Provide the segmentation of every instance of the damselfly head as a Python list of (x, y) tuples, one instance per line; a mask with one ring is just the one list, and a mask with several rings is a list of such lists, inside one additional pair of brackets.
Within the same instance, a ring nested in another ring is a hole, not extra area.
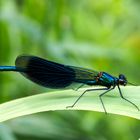
[(119, 77), (119, 84), (125, 86), (127, 85), (127, 80), (125, 76), (126, 75), (120, 74)]

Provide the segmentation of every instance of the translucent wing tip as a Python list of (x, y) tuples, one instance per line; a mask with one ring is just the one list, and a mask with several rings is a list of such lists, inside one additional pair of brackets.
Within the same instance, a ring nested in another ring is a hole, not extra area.
[(16, 66), (19, 67), (23, 68), (27, 68), (28, 65), (32, 57), (32, 56), (21, 55), (17, 57), (15, 63)]

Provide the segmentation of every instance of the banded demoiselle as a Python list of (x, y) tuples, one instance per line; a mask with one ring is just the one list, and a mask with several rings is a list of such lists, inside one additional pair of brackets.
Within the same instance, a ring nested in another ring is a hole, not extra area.
[(16, 58), (15, 65), (17, 66), (0, 66), (0, 71), (14, 71), (19, 72), (28, 79), (42, 86), (44, 86), (50, 88), (57, 88), (57, 89), (69, 87), (71, 84), (75, 83), (79, 83), (81, 84), (80, 88), (83, 85), (95, 86), (98, 85), (104, 87), (102, 88), (92, 89), (88, 89), (83, 92), (76, 100), (72, 105), (67, 107), (74, 107), (75, 105), (79, 100), (86, 92), (99, 90), (103, 90), (104, 92), (99, 95), (100, 100), (104, 110), (106, 114), (107, 112), (103, 102), (102, 97), (104, 95), (115, 88), (117, 86), (120, 94), (120, 97), (131, 104), (139, 110), (140, 110), (139, 107), (129, 100), (124, 97), (121, 91), (120, 86), (120, 85), (125, 86), (129, 83), (128, 82), (126, 78), (123, 74), (121, 74), (117, 77), (111, 75), (105, 72), (99, 72), (92, 70), (87, 69), (73, 66), (65, 65), (54, 62), (47, 60), (34, 56), (20, 56)]

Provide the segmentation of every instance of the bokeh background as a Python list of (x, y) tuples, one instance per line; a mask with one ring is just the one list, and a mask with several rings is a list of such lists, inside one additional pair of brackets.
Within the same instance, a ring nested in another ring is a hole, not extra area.
[[(40, 56), (61, 63), (89, 68), (101, 71), (105, 71), (117, 76), (121, 73), (125, 74), (131, 82), (139, 85), (140, 81), (140, 11), (140, 0), (67, 0), (0, 0), (0, 65), (14, 65), (14, 62), (17, 56), (21, 54), (27, 54)], [(53, 112), (45, 112), (18, 118), (0, 124), (0, 140), (80, 140), (138, 140), (140, 137), (140, 121), (131, 118), (115, 115), (85, 111), (57, 111)], [(37, 94), (53, 90), (41, 87), (29, 81), (19, 74), (12, 72), (6, 73), (0, 73), (0, 103), (23, 97)]]

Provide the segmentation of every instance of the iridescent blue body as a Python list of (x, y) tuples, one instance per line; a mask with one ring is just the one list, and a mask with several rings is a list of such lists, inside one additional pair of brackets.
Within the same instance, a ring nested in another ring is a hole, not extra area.
[(11, 71), (22, 72), (23, 70), (24, 69), (13, 66), (0, 66), (0, 71)]
[(92, 81), (88, 81), (87, 84), (88, 85), (99, 85), (104, 86), (110, 88), (112, 86), (116, 85), (118, 83), (119, 79), (115, 77), (114, 77), (109, 74), (105, 72), (101, 72), (97, 75), (99, 75), (99, 77)]
[(70, 87), (73, 83), (77, 83), (80, 84), (81, 82), (81, 86), (86, 85), (92, 86), (97, 85), (103, 86), (105, 88), (89, 89), (88, 89), (82, 93), (74, 103), (73, 105), (68, 107), (74, 107), (74, 106), (78, 101), (86, 92), (96, 90), (104, 90), (106, 91), (99, 95), (102, 104), (105, 112), (106, 112), (106, 110), (101, 97), (108, 92), (112, 90), (117, 86), (121, 97), (122, 98), (127, 101), (133, 105), (139, 110), (139, 108), (133, 103), (127, 99), (123, 97), (121, 90), (119, 86), (121, 85), (125, 86), (127, 84), (127, 80), (125, 76), (121, 73), (118, 78), (111, 75), (105, 72), (99, 72), (92, 70), (87, 69), (73, 66), (65, 65), (54, 62), (47, 60), (34, 56), (20, 56), (16, 58), (15, 65), (17, 66), (0, 66), (0, 71), (14, 71), (19, 72), (28, 79), (42, 86), (44, 86), (50, 88), (63, 88)]

